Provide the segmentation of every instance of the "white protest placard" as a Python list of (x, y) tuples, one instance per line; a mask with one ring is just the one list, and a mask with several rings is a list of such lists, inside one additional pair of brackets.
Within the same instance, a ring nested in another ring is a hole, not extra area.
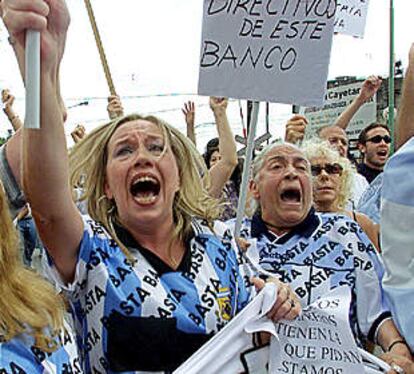
[(335, 32), (337, 33), (349, 35), (361, 38), (363, 38), (365, 29), (366, 21), (368, 10), (368, 0), (338, 0), (337, 5), (337, 9), (335, 23)]
[[(294, 321), (271, 322), (265, 315), (275, 301), (276, 289), (271, 282), (256, 298), (226, 326), (176, 370), (173, 374), (205, 374), (238, 373), (243, 372), (253, 374), (310, 374), (381, 373), (381, 367), (387, 368), (386, 364), (357, 347), (349, 325), (349, 307), (351, 299), (350, 289), (345, 286), (336, 288), (304, 309), (301, 315)], [(270, 344), (260, 346), (256, 344), (252, 333), (266, 331), (271, 336)]]
[(326, 87), (336, 9), (336, 0), (204, 0), (202, 34), (198, 93), (202, 95), (211, 95), (245, 99), (311, 106), (322, 104)]
[[(275, 334), (275, 324), (266, 317), (266, 313), (271, 309), (276, 299), (277, 289), (275, 283), (268, 283), (260, 293), (232, 320), (225, 326), (221, 332), (216, 335), (204, 345), (186, 361), (175, 370), (173, 374), (203, 374), (226, 373), (238, 373), (245, 372), (253, 374), (267, 374), (266, 366), (269, 360), (269, 345), (262, 347), (254, 347), (252, 333), (266, 331), (270, 334)], [(271, 356), (276, 357), (277, 353)]]
[(327, 374), (364, 373), (364, 367), (363, 360), (352, 335), (349, 324), (349, 307), (351, 299), (350, 287), (343, 286), (337, 288), (304, 309), (302, 315), (293, 321), (283, 321), (276, 323), (276, 331), (277, 337), (272, 337), (271, 346), (276, 345), (275, 351), (279, 352), (279, 365), (275, 370), (271, 368), (271, 372), (278, 373), (309, 373)]
[[(302, 114), (308, 119), (310, 125), (306, 129), (306, 137), (308, 138), (316, 134), (321, 127), (333, 125), (339, 116), (360, 92), (363, 82), (358, 82), (328, 89), (325, 98), (324, 107), (301, 107), (299, 111)], [(365, 103), (364, 103), (353, 117), (346, 130), (349, 139), (354, 140), (358, 139), (359, 134), (363, 128), (376, 121), (376, 95)]]

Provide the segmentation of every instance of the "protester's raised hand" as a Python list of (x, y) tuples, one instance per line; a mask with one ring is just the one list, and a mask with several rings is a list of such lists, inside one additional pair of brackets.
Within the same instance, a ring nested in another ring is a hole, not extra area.
[(77, 143), (83, 139), (86, 133), (85, 127), (81, 124), (78, 124), (75, 128), (71, 133), (72, 138), (75, 143)]
[(360, 99), (364, 102), (365, 102), (370, 99), (374, 96), (381, 86), (382, 82), (381, 78), (377, 76), (371, 75), (364, 82), (361, 88), (361, 90), (359, 94)]
[(285, 134), (285, 141), (294, 144), (300, 141), (302, 141), (305, 135), (306, 126), (308, 125), (308, 120), (302, 115), (297, 114), (290, 118), (286, 125)]
[[(1, 93), (1, 98), (3, 103), (5, 103), (10, 95), (10, 91), (7, 89), (3, 89)], [(1, 2), (1, 0), (0, 0), (0, 4)]]
[(4, 106), (3, 110), (4, 112), (8, 118), (14, 130), (17, 131), (22, 125), (22, 123), (19, 117), (15, 112), (13, 108), (13, 106), (15, 98), (10, 92), (8, 89), (3, 89), (1, 95)]
[(124, 112), (124, 110), (119, 96), (117, 95), (113, 95), (108, 97), (108, 102), (107, 109), (110, 119), (115, 119), (115, 118), (123, 116)]
[(12, 108), (15, 98), (10, 92), (8, 89), (4, 89), (3, 91), (2, 89), (2, 101), (4, 105), (4, 109), (6, 112), (12, 109)]
[(18, 56), (19, 61), (24, 60), (25, 38), (25, 30), (32, 29), (41, 32), (41, 48), (42, 70), (47, 71), (51, 70), (55, 73), (56, 68), (62, 58), (65, 44), (67, 31), (70, 21), (69, 13), (64, 0), (42, 1), (44, 0), (2, 0), (2, 17)]
[(184, 103), (184, 107), (182, 109), (183, 115), (184, 115), (187, 126), (194, 127), (195, 121), (195, 107), (194, 102), (190, 101), (186, 102), (188, 103)]
[(215, 113), (221, 112), (225, 112), (227, 108), (228, 104), (228, 100), (227, 98), (211, 97), (210, 96), (209, 102), (211, 110)]
[[(301, 304), (299, 299), (295, 292), (290, 288), (290, 286), (280, 281), (276, 278), (271, 278), (266, 282), (271, 282), (276, 284), (278, 289), (276, 302), (266, 316), (274, 321), (278, 321), (283, 319), (288, 320), (294, 320), (298, 316), (299, 316), (302, 310)], [(258, 291), (265, 286), (265, 282), (262, 279), (258, 278), (252, 278), (252, 282)]]

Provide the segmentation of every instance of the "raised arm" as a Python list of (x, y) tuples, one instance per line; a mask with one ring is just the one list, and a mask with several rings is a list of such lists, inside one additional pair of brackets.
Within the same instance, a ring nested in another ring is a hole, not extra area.
[(334, 124), (334, 126), (337, 126), (345, 130), (354, 116), (364, 103), (371, 99), (376, 93), (380, 87), (382, 83), (381, 77), (373, 76), (369, 76), (364, 82), (358, 95), (347, 108), (343, 111)]
[(10, 91), (6, 89), (2, 91), (2, 102), (4, 103), (4, 107), (3, 110), (6, 115), (8, 118), (15, 132), (19, 129), (21, 128), (22, 124), (21, 120), (18, 115), (13, 109), (13, 105), (15, 98), (10, 92)]
[(69, 14), (64, 0), (56, 0), (47, 3), (41, 0), (33, 0), (29, 2), (22, 0), (3, 0), (3, 19), (11, 37), (15, 40), (15, 50), (19, 61), (23, 61), (25, 33), (27, 27), (41, 32), (41, 130), (23, 129), (23, 184), (25, 193), (32, 210), (42, 241), (48, 249), (54, 261), (64, 280), (69, 281), (73, 279), (77, 258), (77, 251), (82, 236), (83, 228), (81, 217), (71, 197), (71, 190), (68, 179), (68, 167), (66, 143), (63, 125), (63, 113), (58, 78), (59, 66), (63, 53), (67, 30), (69, 23)]
[(405, 77), (403, 87), (400, 105), (398, 112), (396, 130), (396, 148), (399, 148), (412, 137), (414, 136), (414, 42), (411, 46), (409, 54), (409, 63)]
[(226, 113), (228, 102), (227, 98), (222, 98), (210, 97), (210, 107), (213, 112), (215, 119), (219, 137), (219, 151), (221, 158), (215, 165), (210, 168), (211, 186), (209, 190), (210, 195), (217, 198), (221, 196), (224, 185), (229, 179), (238, 163), (237, 156), (237, 149), (233, 134), (230, 127)]
[(196, 145), (195, 126), (195, 107), (194, 102), (190, 101), (186, 102), (188, 103), (184, 103), (184, 107), (182, 109), (183, 115), (184, 115), (187, 128), (187, 137), (192, 141), (194, 145)]

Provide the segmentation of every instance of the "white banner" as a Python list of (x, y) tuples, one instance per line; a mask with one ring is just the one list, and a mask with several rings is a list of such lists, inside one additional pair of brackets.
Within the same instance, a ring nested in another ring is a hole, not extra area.
[[(260, 348), (254, 347), (252, 333), (257, 332), (266, 331), (270, 334), (275, 334), (275, 324), (266, 317), (266, 313), (271, 309), (276, 299), (277, 289), (275, 283), (269, 283), (264, 288), (226, 327), (203, 346), (176, 370), (173, 374), (205, 374), (238, 373), (265, 374), (269, 358), (269, 345)], [(277, 353), (274, 351), (273, 358), (277, 358)]]
[(368, 10), (368, 0), (337, 0), (337, 9), (335, 23), (335, 27), (334, 31), (337, 33), (345, 34), (361, 38), (363, 38), (365, 29), (366, 21)]
[(318, 373), (323, 374), (364, 373), (363, 360), (356, 345), (349, 326), (349, 309), (351, 298), (350, 288), (346, 287), (338, 287), (305, 309), (302, 315), (293, 321), (283, 321), (276, 324), (276, 337), (272, 338), (271, 345), (275, 344), (280, 355), (278, 367), (274, 373)]
[[(389, 368), (382, 361), (357, 348), (350, 329), (348, 317), (351, 298), (350, 289), (346, 287), (338, 287), (303, 310), (303, 314), (293, 321), (284, 321), (273, 324), (265, 315), (275, 301), (275, 288), (270, 283), (250, 304), (227, 325), (220, 333), (216, 335), (176, 370), (173, 374), (207, 374), (224, 373), (277, 374), (284, 373), (288, 374), (309, 373), (327, 374), (364, 373), (378, 373), (382, 372), (381, 368)], [(270, 345), (260, 346), (255, 346), (252, 333), (266, 330), (271, 336)]]
[[(315, 134), (323, 126), (333, 125), (339, 116), (359, 93), (363, 82), (358, 82), (328, 89), (325, 98), (325, 102), (323, 107), (316, 107), (300, 108), (300, 113), (304, 115), (309, 121), (309, 125), (306, 129), (306, 137), (310, 137)], [(346, 130), (349, 139), (353, 141), (357, 139), (361, 130), (376, 120), (376, 95), (373, 98), (361, 106), (350, 122)]]
[(336, 7), (336, 0), (314, 0), (310, 1), (292, 0), (246, 0), (242, 1), (224, 0), (204, 0), (202, 36), (198, 93), (202, 95), (211, 95), (254, 100), (303, 105), (321, 105), (325, 92), (332, 41)]

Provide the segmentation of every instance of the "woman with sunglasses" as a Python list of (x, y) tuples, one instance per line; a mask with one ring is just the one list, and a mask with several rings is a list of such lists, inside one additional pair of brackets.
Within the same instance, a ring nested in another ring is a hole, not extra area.
[(312, 140), (304, 143), (302, 147), (306, 157), (308, 158), (311, 164), (311, 170), (313, 178), (313, 197), (316, 210), (322, 212), (340, 213), (348, 216), (358, 223), (367, 235), (378, 251), (379, 249), (379, 225), (374, 224), (368, 217), (363, 214), (345, 209), (346, 204), (351, 194), (352, 182), (355, 171), (349, 160), (341, 156), (326, 142)]

